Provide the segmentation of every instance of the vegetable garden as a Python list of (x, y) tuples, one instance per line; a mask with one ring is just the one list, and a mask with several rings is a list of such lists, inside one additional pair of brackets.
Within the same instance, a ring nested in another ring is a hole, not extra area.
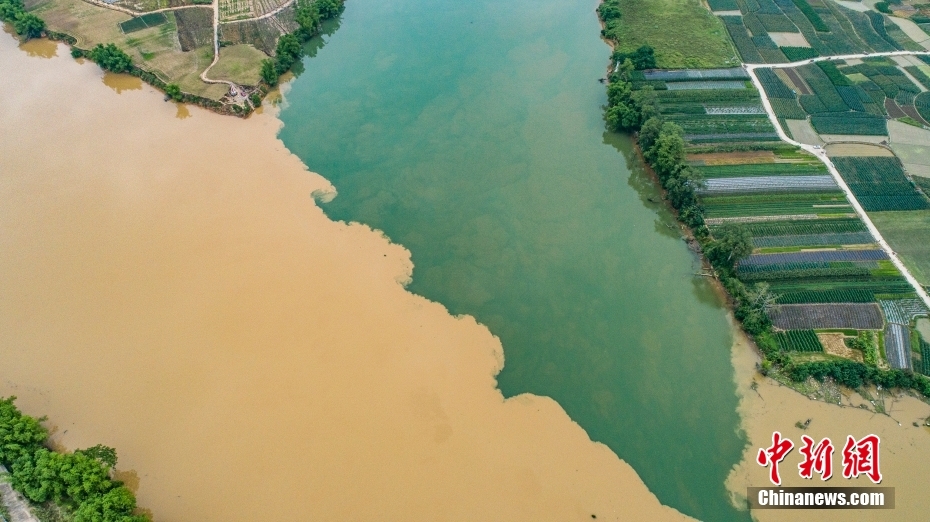
[(779, 348), (783, 351), (810, 352), (823, 352), (823, 348), (822, 344), (813, 330), (792, 330), (784, 332), (777, 332), (773, 335)]
[(917, 210), (930, 208), (930, 201), (923, 195), (917, 191), (913, 184), (906, 176), (898, 159), (894, 157), (833, 157), (833, 162), (850, 188), (866, 211), (905, 210)]
[(873, 303), (833, 303), (829, 304), (807, 304), (785, 305), (778, 306), (769, 311), (769, 316), (776, 327), (785, 330), (821, 329), (881, 329), (883, 325), (883, 318), (877, 305)]

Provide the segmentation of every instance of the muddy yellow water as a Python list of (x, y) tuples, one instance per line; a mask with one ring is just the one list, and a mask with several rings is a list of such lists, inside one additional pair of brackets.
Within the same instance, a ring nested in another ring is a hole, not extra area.
[(4, 33), (0, 37), (0, 345), (0, 395), (15, 394), (26, 413), (49, 416), (56, 443), (71, 449), (102, 443), (119, 448), (119, 468), (158, 521), (299, 520), (559, 520), (672, 519), (680, 516), (659, 504), (630, 467), (603, 445), (597, 444), (550, 399), (524, 395), (504, 400), (493, 379), (504, 362), (500, 341), (469, 317), (454, 318), (441, 306), (407, 292), (401, 284), (413, 270), (408, 252), (364, 226), (332, 222), (317, 208), (311, 194), (332, 190), (325, 180), (311, 172), (274, 137), (280, 123), (269, 113), (241, 121), (190, 108), (188, 118), (149, 87), (117, 89), (93, 64), (77, 64), (62, 47), (52, 59), (32, 58)]
[[(740, 412), (749, 443), (742, 462), (731, 472), (727, 485), (736, 503), (745, 505), (746, 486), (771, 487), (767, 469), (755, 463), (757, 449), (770, 446), (773, 431), (779, 431), (797, 445), (780, 466), (780, 473), (784, 486), (874, 486), (865, 476), (850, 480), (842, 478), (842, 448), (848, 434), (860, 438), (872, 432), (881, 438), (880, 467), (883, 477), (881, 485), (895, 487), (895, 510), (835, 510), (829, 511), (757, 510), (752, 513), (758, 521), (823, 520), (834, 521), (867, 520), (926, 520), (930, 509), (928, 486), (930, 482), (930, 429), (922, 426), (930, 413), (930, 405), (901, 393), (880, 396), (877, 390), (872, 390), (871, 399), (883, 402), (886, 415), (859, 408), (868, 399), (847, 390), (842, 392), (839, 400), (843, 406), (815, 401), (758, 374), (754, 369), (758, 356), (739, 335), (733, 349), (733, 357), (738, 387), (741, 393)], [(816, 476), (811, 480), (802, 479), (798, 474), (799, 450), (803, 433), (818, 441), (828, 436), (836, 448), (833, 461), (834, 477), (825, 483)], [(810, 424), (806, 430), (799, 429), (795, 424), (809, 420)]]

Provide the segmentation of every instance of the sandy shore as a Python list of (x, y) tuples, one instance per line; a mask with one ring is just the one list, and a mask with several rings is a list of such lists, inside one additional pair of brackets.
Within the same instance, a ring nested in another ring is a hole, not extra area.
[[(843, 407), (813, 400), (758, 374), (754, 364), (760, 359), (743, 336), (739, 335), (732, 351), (738, 388), (741, 395), (740, 414), (749, 442), (743, 461), (735, 467), (729, 478), (728, 486), (737, 502), (745, 504), (746, 486), (769, 487), (768, 469), (755, 463), (757, 449), (770, 446), (773, 431), (779, 431), (797, 445), (780, 467), (783, 486), (873, 486), (865, 476), (850, 480), (842, 478), (842, 448), (848, 434), (860, 438), (871, 433), (879, 435), (881, 442), (880, 464), (883, 477), (882, 486), (895, 487), (896, 505), (895, 510), (836, 510), (828, 511), (758, 510), (752, 513), (755, 519), (763, 522), (797, 520), (799, 512), (812, 520), (837, 521), (897, 520), (906, 521), (923, 519), (930, 510), (930, 497), (927, 493), (927, 486), (930, 482), (930, 428), (913, 426), (914, 421), (920, 424), (930, 415), (930, 405), (908, 396), (886, 401), (887, 416), (855, 407), (865, 400), (857, 394), (848, 392), (842, 400)], [(828, 436), (836, 448), (833, 461), (834, 477), (828, 481), (802, 479), (798, 474), (799, 452), (801, 435), (805, 433), (816, 441)], [(795, 426), (796, 422), (811, 419), (810, 427), (803, 431)], [(757, 389), (750, 388), (754, 381)]]
[(163, 102), (161, 93), (123, 78), (104, 78), (96, 65), (75, 63), (62, 47), (55, 53), (37, 43), (26, 53), (7, 34), (0, 34), (0, 286), (0, 395), (15, 394), (28, 414), (50, 416), (56, 442), (70, 449), (101, 443), (119, 448), (121, 472), (157, 521), (282, 520), (587, 520), (654, 520), (683, 518), (657, 502), (632, 469), (603, 445), (596, 444), (550, 399), (524, 395), (505, 401), (494, 385), (504, 357), (499, 341), (473, 319), (451, 317), (443, 307), (411, 294), (401, 286), (411, 275), (410, 253), (366, 227), (329, 221), (310, 195), (333, 190), (325, 180), (312, 173), (275, 138), (280, 122), (268, 113), (243, 121)]

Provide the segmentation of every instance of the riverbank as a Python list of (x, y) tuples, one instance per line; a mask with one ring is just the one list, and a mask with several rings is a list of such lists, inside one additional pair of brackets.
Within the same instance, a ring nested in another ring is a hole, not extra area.
[(584, 520), (614, 518), (669, 520), (684, 518), (658, 502), (630, 466), (588, 436), (552, 399), (525, 394), (506, 400), (494, 385), (505, 356), (499, 340), (468, 316), (454, 317), (442, 306), (411, 294), (402, 286), (413, 270), (409, 252), (368, 227), (329, 220), (315, 204), (311, 194), (335, 194), (331, 184), (308, 169), (274, 137), (281, 125), (271, 110), (238, 122), (193, 107), (179, 120), (178, 107), (147, 86), (114, 94), (95, 65), (75, 63), (60, 46), (55, 58), (28, 57), (6, 34), (0, 39), (0, 129), (17, 139), (0, 142), (0, 195), (6, 203), (0, 211), (0, 281), (0, 354), (4, 361), (0, 394), (16, 394), (24, 411), (52, 418), (53, 440), (67, 449), (100, 442), (120, 449), (120, 472), (136, 478), (139, 503), (161, 521), (317, 518), (321, 519)]
[[(839, 395), (842, 406), (811, 399), (758, 373), (757, 366), (761, 361), (760, 354), (745, 335), (737, 335), (732, 348), (733, 363), (740, 402), (741, 427), (749, 441), (741, 463), (733, 469), (726, 483), (735, 504), (745, 508), (746, 487), (770, 487), (768, 468), (760, 467), (755, 461), (757, 449), (770, 445), (773, 431), (778, 431), (798, 444), (803, 433), (817, 441), (827, 436), (836, 444), (850, 435), (860, 437), (873, 432), (881, 437), (881, 467), (883, 478), (881, 485), (895, 488), (895, 510), (817, 511), (818, 520), (841, 522), (851, 520), (851, 513), (855, 513), (855, 520), (869, 521), (910, 520), (920, 519), (930, 508), (925, 486), (930, 480), (930, 469), (925, 464), (930, 454), (930, 429), (924, 425), (930, 413), (930, 404), (900, 393), (887, 394), (883, 401), (886, 414), (875, 413), (868, 401), (857, 393), (844, 389)], [(796, 470), (796, 462), (800, 458), (795, 450), (782, 465), (783, 485), (789, 487), (814, 486), (811, 481), (800, 478)], [(763, 522), (796, 520), (795, 512), (790, 510), (758, 510), (752, 512), (754, 519)], [(842, 479), (843, 485), (872, 486), (867, 477), (849, 480)], [(805, 430), (795, 426), (809, 419), (811, 423)]]
[[(150, 2), (125, 4), (120, 0), (105, 3), (88, 0), (29, 0), (24, 5), (17, 0), (0, 0), (11, 4), (19, 13), (12, 17), (9, 31), (19, 33), (22, 40), (43, 36), (70, 45), (72, 57), (94, 60), (110, 71), (134, 75), (165, 93), (165, 99), (199, 106), (220, 114), (248, 117), (261, 104), (263, 99), (305, 52), (315, 52), (323, 43), (311, 41), (322, 34), (331, 34), (339, 25), (333, 21), (343, 9), (342, 0), (318, 0), (298, 3), (294, 0), (277, 0), (270, 2), (246, 1), (233, 4), (218, 1), (182, 0), (169, 8)], [(35, 23), (27, 32), (16, 19), (27, 17)]]

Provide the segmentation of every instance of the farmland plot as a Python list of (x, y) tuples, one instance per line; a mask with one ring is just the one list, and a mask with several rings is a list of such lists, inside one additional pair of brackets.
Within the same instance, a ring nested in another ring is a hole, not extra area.
[(850, 245), (874, 243), (874, 238), (867, 232), (855, 232), (851, 233), (840, 233), (797, 235), (769, 236), (761, 237), (753, 237), (752, 241), (755, 247), (759, 248), (766, 247), (814, 246), (823, 245)]
[(842, 262), (861, 262), (887, 260), (887, 255), (882, 249), (865, 249), (863, 250), (835, 250), (807, 251), (771, 254), (754, 254), (739, 262), (739, 267), (743, 267), (790, 263), (819, 263)]
[(890, 323), (886, 326), (884, 331), (885, 351), (889, 364), (892, 368), (901, 369), (910, 369), (911, 365), (909, 331), (907, 327), (903, 325)]
[(707, 81), (716, 80), (748, 80), (750, 75), (741, 67), (734, 68), (716, 69), (696, 69), (674, 70), (658, 70), (644, 71), (644, 78), (647, 80), (654, 80), (670, 82), (681, 81), (698, 81), (703, 80)]
[(928, 311), (920, 299), (912, 298), (914, 299), (885, 300), (880, 300), (879, 304), (885, 316), (887, 322), (904, 325), (909, 325), (911, 321), (918, 317), (924, 317), (928, 316)]
[(821, 163), (812, 164), (804, 163), (769, 163), (699, 166), (697, 168), (705, 178), (724, 178), (758, 176), (803, 176), (823, 174), (827, 172), (825, 166)]
[(911, 182), (906, 176), (897, 158), (877, 157), (837, 157), (832, 160), (842, 176), (866, 211), (905, 210), (917, 210), (930, 208), (930, 201), (916, 190)]
[(763, 223), (756, 223), (743, 225), (753, 236), (805, 235), (810, 234), (845, 233), (866, 232), (866, 228), (863, 222), (857, 218), (848, 218), (844, 219), (826, 219), (791, 221), (778, 221)]
[(873, 303), (835, 303), (831, 304), (808, 304), (786, 305), (777, 306), (768, 312), (773, 324), (778, 328), (784, 330), (825, 329), (881, 329), (883, 325), (883, 320), (879, 307)]
[(754, 192), (812, 191), (835, 190), (839, 187), (831, 176), (825, 175), (823, 176), (765, 176), (743, 177), (717, 178), (707, 179), (703, 188), (699, 190), (699, 193), (715, 194), (720, 193)]
[(815, 352), (823, 352), (824, 348), (817, 336), (813, 330), (791, 330), (793, 331), (779, 332), (775, 333), (774, 336), (776, 342), (782, 351)]
[(913, 296), (913, 288), (902, 278), (893, 279), (852, 281), (840, 279), (813, 281), (779, 281), (771, 283), (770, 290), (778, 296), (777, 303), (782, 304), (823, 303), (864, 303), (876, 301), (876, 295), (886, 296), (890, 295)]

